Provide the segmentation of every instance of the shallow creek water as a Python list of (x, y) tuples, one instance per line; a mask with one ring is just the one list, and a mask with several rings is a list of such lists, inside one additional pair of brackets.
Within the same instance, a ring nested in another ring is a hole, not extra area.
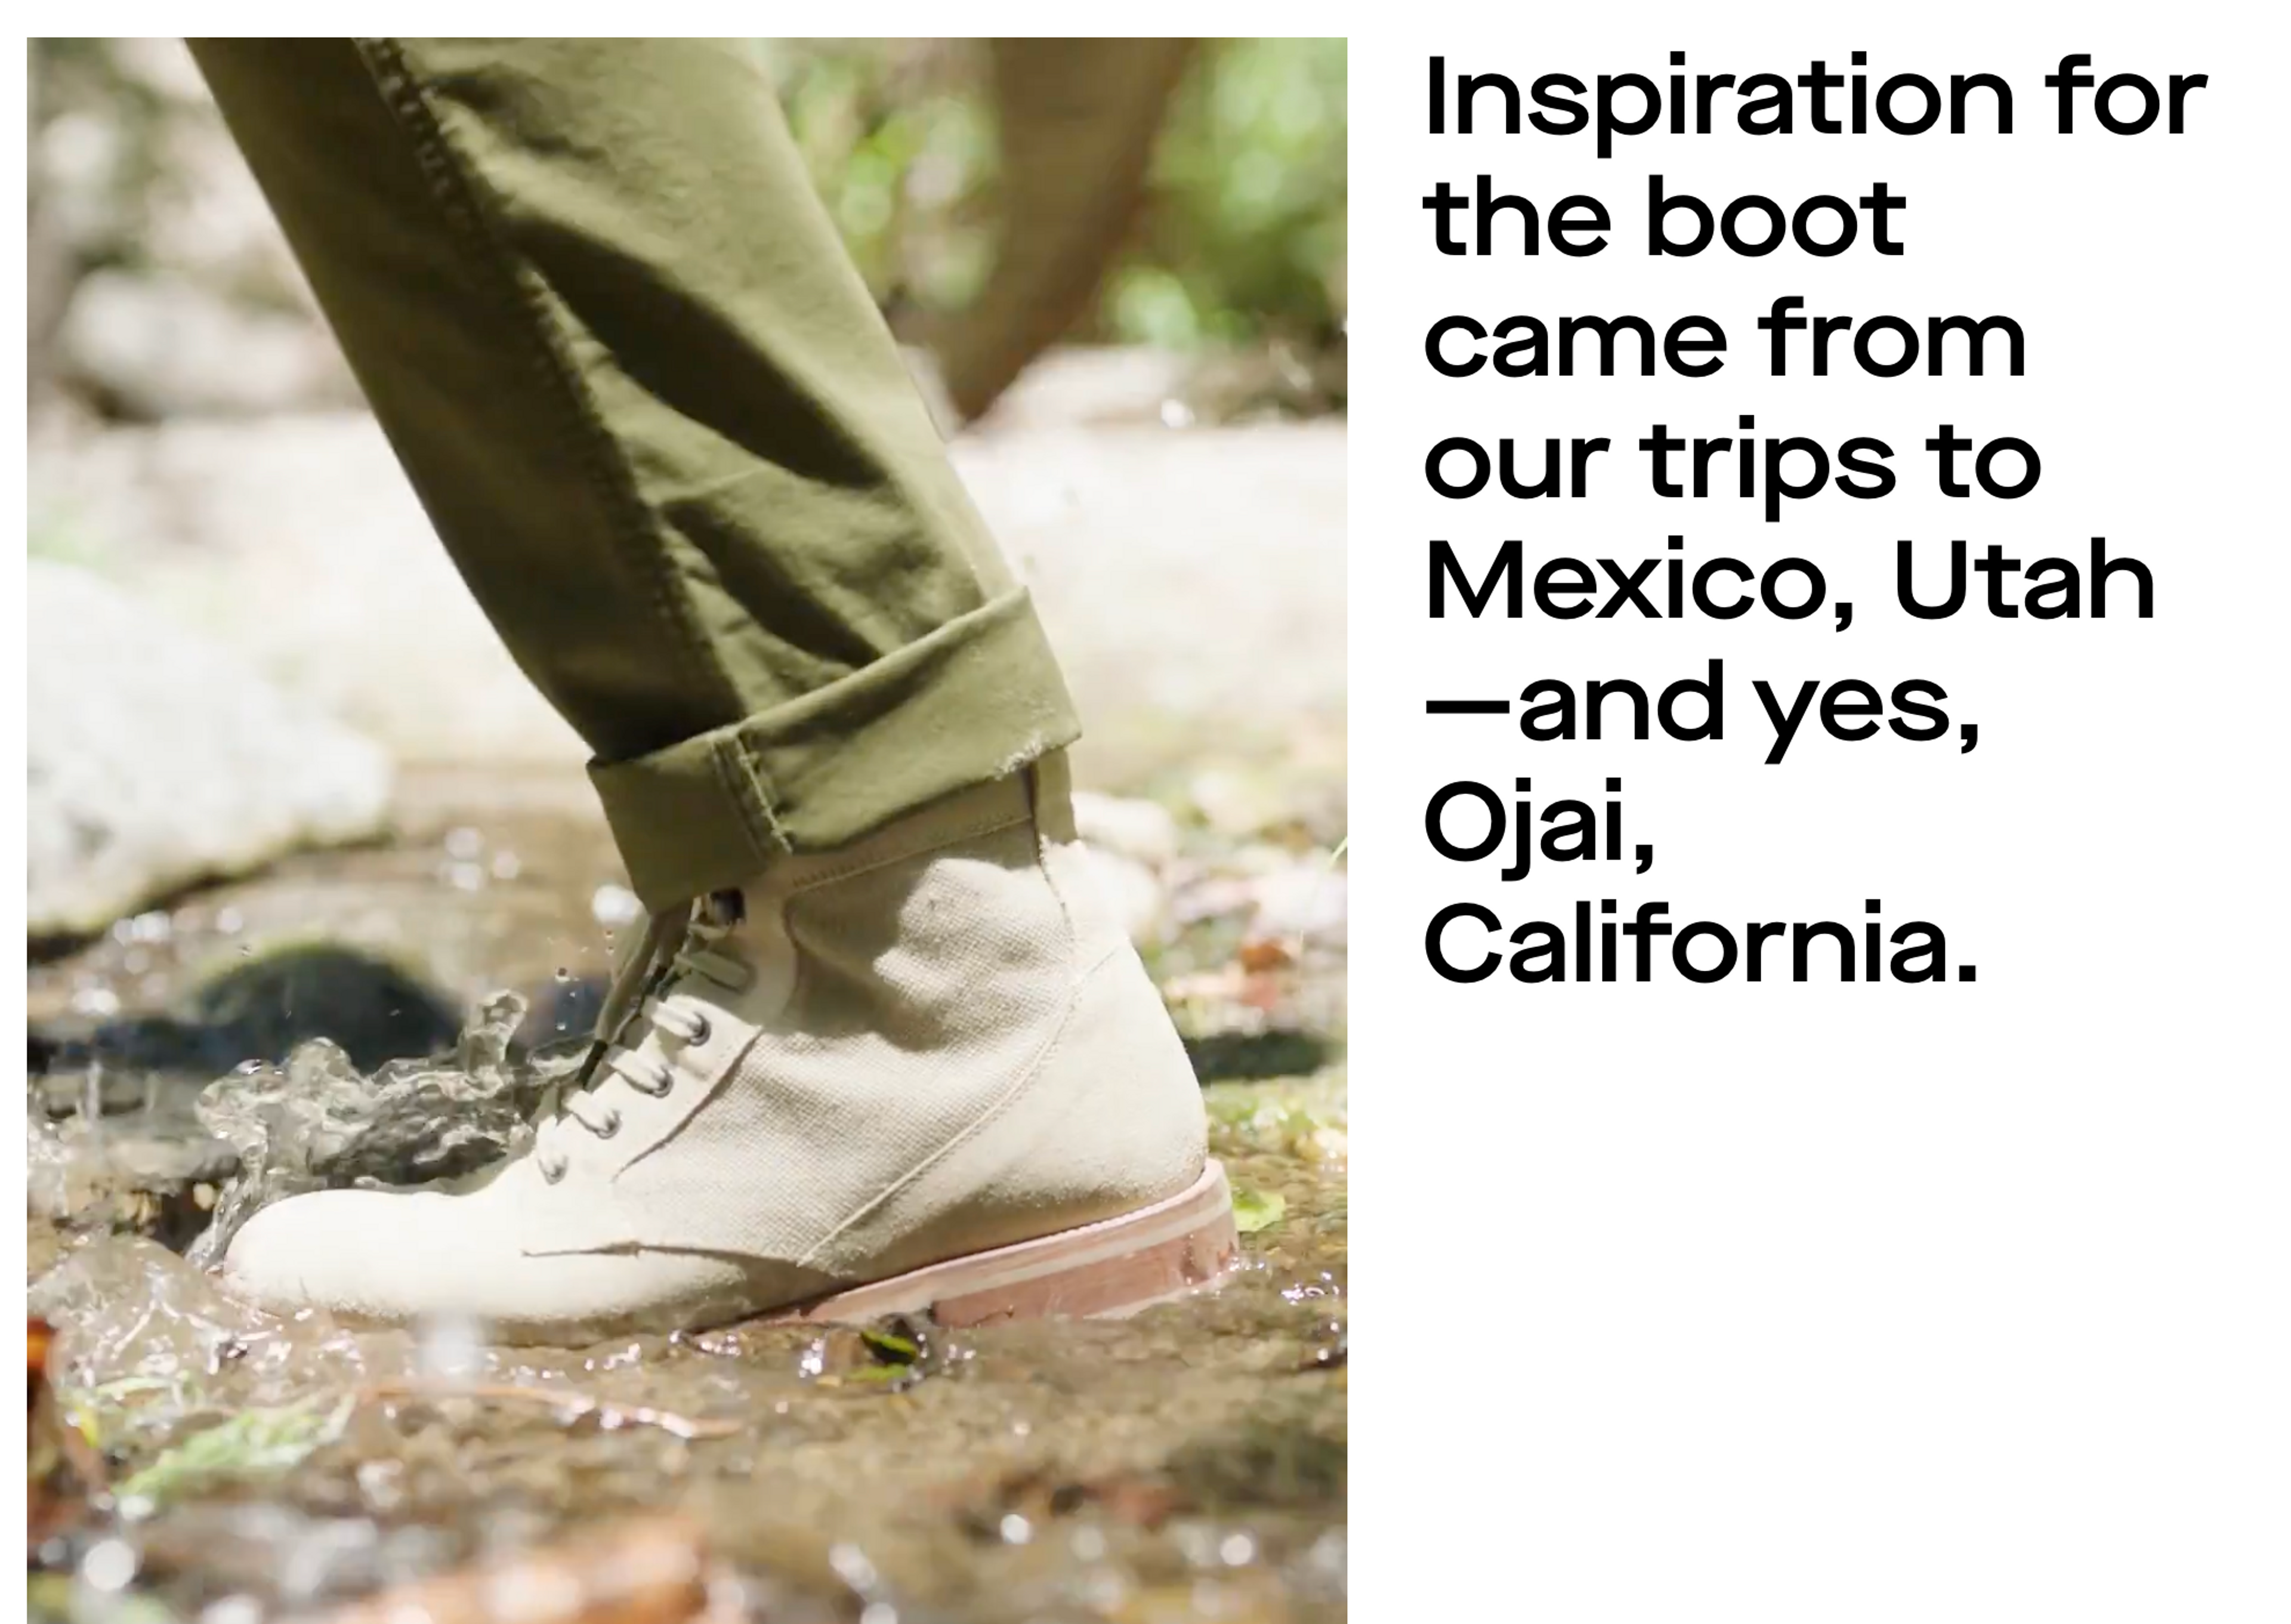
[[(584, 815), (510, 799), (475, 823), (410, 829), (388, 848), (297, 860), (262, 880), (221, 888), (34, 972), (34, 1025), (52, 1046), (34, 1088), (32, 1306), (59, 1328), (51, 1380), (106, 1455), (119, 1507), (49, 1544), (35, 1606), (69, 1616), (240, 1624), (330, 1613), (358, 1597), (569, 1538), (542, 1566), (557, 1618), (585, 1618), (580, 1553), (610, 1553), (637, 1513), (679, 1514), (710, 1563), (711, 1619), (1300, 1620), (1342, 1616), (1345, 1597), (1346, 1078), (1337, 1064), (1305, 1076), (1208, 1084), (1213, 1146), (1246, 1200), (1242, 1266), (1219, 1289), (1121, 1321), (1008, 1325), (950, 1334), (911, 1323), (831, 1330), (742, 1327), (564, 1350), (493, 1348), (468, 1324), (358, 1332), (314, 1314), (279, 1322), (232, 1301), (187, 1257), (239, 1194), (190, 1103), (218, 1054), (275, 1049), (225, 1085), (241, 1101), (301, 1101), (295, 1153), (245, 1159), (273, 1191), (409, 1155), (428, 1173), (514, 1140), (518, 1113), (539, 1087), (530, 1049), (581, 1023), (583, 995), (609, 952), (599, 921), (616, 917), (609, 848)], [(271, 961), (277, 943), (314, 929), (328, 943), (410, 968), (406, 983), (310, 981), (299, 1015), (240, 990), (241, 1009), (212, 995), (215, 963)], [(477, 1012), (449, 1068), (375, 1065), (436, 1041), (437, 1007), (414, 1007), (423, 985)], [(1212, 919), (1156, 956), (1166, 982), (1191, 977), (1230, 947)], [(1341, 946), (1295, 964), (1300, 1004), (1341, 1007)], [(377, 1132), (373, 1099), (388, 1097), (399, 1124), (428, 1119), (428, 1134)], [(1325, 1058), (1339, 1033), (1250, 1051)], [(505, 979), (537, 1008), (475, 996)], [(1242, 1001), (1260, 1016), (1278, 1001), (1257, 986)]]

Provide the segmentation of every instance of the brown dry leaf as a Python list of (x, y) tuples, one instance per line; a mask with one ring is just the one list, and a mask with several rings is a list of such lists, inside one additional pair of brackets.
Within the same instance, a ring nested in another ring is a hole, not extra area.
[(28, 1542), (34, 1546), (76, 1524), (86, 1512), (88, 1497), (104, 1488), (106, 1473), (100, 1455), (63, 1413), (47, 1375), (54, 1332), (46, 1321), (28, 1317)]
[(1279, 937), (1246, 939), (1238, 949), (1238, 960), (1244, 971), (1257, 974), (1285, 968), (1296, 962), (1297, 955), (1292, 941)]

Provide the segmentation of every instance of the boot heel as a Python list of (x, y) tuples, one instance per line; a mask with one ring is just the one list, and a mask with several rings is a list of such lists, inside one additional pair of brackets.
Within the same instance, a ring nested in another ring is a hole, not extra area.
[(928, 1313), (937, 1323), (958, 1329), (1006, 1321), (1047, 1317), (1119, 1317), (1218, 1282), (1234, 1268), (1239, 1253), (1229, 1190), (1221, 1164), (1211, 1159), (1192, 1187), (1175, 1196), (1119, 1217), (1033, 1240), (952, 1259), (825, 1296), (805, 1305), (766, 1316), (765, 1323), (854, 1323), (896, 1314)]

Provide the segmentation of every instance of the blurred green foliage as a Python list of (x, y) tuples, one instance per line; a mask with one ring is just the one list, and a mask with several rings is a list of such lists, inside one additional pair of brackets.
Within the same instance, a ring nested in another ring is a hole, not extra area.
[[(1343, 323), (1346, 194), (1346, 45), (1342, 39), (1253, 39), (1210, 42), (1176, 96), (1155, 152), (1149, 199), (1078, 338), (1144, 342), (1181, 350), (1282, 340), (1311, 345), (1332, 341)], [(980, 42), (960, 40), (774, 40), (764, 45), (800, 149), (859, 268), (892, 318), (956, 314), (977, 294), (993, 255), (999, 158), (986, 52)]]
[(1183, 86), (1157, 152), (1144, 237), (1111, 279), (1102, 318), (1113, 337), (1182, 348), (1206, 342), (1234, 344), (1277, 334), (1308, 340), (1331, 337), (1343, 320), (1346, 200), (1346, 44), (1342, 39), (1220, 41)]
[(991, 193), (1000, 167), (984, 52), (970, 41), (870, 39), (762, 42), (782, 101), (809, 173), (870, 288), (888, 310), (959, 310), (978, 292), (991, 259), (993, 234)]

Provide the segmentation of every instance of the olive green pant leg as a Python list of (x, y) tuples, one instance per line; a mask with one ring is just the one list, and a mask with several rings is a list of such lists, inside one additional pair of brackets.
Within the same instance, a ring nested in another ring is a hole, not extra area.
[(593, 748), (592, 776), (640, 896), (658, 907), (750, 877), (781, 855), (830, 848), (942, 794), (1009, 774), (1077, 736), (1071, 703), (1035, 616), (961, 490), (890, 339), (815, 196), (751, 46), (687, 41), (280, 40), (195, 41), (198, 62), (437, 530), (520, 666)]

